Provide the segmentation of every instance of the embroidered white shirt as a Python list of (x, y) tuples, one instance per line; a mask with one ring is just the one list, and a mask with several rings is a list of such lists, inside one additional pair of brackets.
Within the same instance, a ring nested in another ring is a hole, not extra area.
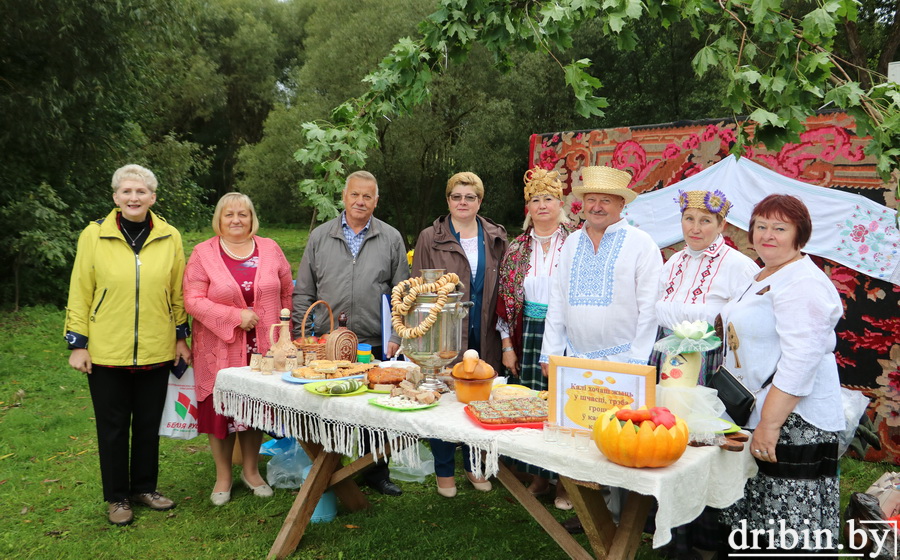
[(746, 386), (753, 392), (775, 371), (773, 383), (757, 394), (757, 403), (747, 424), (748, 429), (758, 426), (765, 399), (771, 387), (775, 386), (784, 392), (801, 398), (794, 409), (804, 420), (826, 431), (842, 431), (845, 426), (837, 367), (833, 352), (836, 344), (835, 327), (843, 312), (842, 304), (836, 289), (827, 276), (807, 256), (782, 268), (761, 282), (753, 280), (722, 308), (723, 326), (732, 325), (738, 342), (736, 349), (729, 345), (725, 357), (725, 364), (735, 375), (741, 375)]
[(657, 298), (659, 277), (662, 267), (660, 250), (649, 235), (635, 228), (623, 219), (608, 227), (595, 254), (593, 244), (582, 229), (575, 232), (565, 240), (556, 272), (551, 278), (551, 290), (540, 361), (547, 364), (550, 355), (562, 355), (643, 364), (647, 363), (656, 335), (656, 318), (654, 307)]
[(680, 322), (702, 320), (712, 324), (723, 306), (735, 291), (745, 288), (752, 276), (759, 272), (759, 268), (754, 261), (739, 251), (728, 246), (720, 234), (709, 247), (701, 251), (694, 251), (688, 247), (674, 254), (664, 264), (659, 286), (660, 294), (655, 307), (659, 326), (671, 328)]
[[(562, 247), (560, 230), (558, 227), (551, 236), (549, 248), (545, 253), (541, 244), (535, 237), (534, 230), (531, 231), (531, 256), (530, 265), (523, 284), (525, 300), (547, 305), (550, 298), (550, 284), (551, 276), (558, 266)], [(498, 317), (496, 328), (502, 338), (510, 337), (509, 325), (502, 319)]]

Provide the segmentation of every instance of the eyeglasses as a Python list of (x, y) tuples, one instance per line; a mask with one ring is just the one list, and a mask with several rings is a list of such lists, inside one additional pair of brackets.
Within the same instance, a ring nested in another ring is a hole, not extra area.
[(479, 198), (475, 195), (469, 194), (464, 196), (457, 193), (449, 195), (449, 199), (454, 202), (459, 202), (464, 199), (468, 203), (475, 203)]

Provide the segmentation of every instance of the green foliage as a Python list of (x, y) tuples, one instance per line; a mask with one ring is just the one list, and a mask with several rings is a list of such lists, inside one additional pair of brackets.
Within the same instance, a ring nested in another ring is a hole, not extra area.
[[(40, 183), (7, 204), (0, 206), (0, 220), (9, 224), (19, 223), (23, 225), (18, 228), (7, 228), (0, 236), (0, 241), (5, 247), (12, 260), (8, 264), (13, 276), (13, 303), (15, 310), (19, 307), (21, 290), (24, 282), (32, 280), (32, 275), (27, 272), (32, 267), (47, 270), (63, 270), (74, 251), (74, 238), (67, 226), (65, 214), (68, 206), (47, 183)], [(59, 283), (51, 282), (56, 288)]]
[[(306, 124), (306, 142), (297, 153), (298, 161), (312, 163), (318, 179), (301, 182), (301, 192), (310, 196), (320, 193), (315, 203), (330, 214), (336, 211), (325, 202), (340, 193), (342, 175), (349, 164), (358, 166), (367, 146), (377, 141), (376, 124), (382, 117), (406, 115), (427, 98), (436, 75), (446, 73), (451, 64), (462, 64), (478, 42), (485, 47), (505, 69), (512, 66), (511, 52), (541, 50), (551, 53), (571, 47), (573, 33), (588, 22), (601, 20), (603, 35), (615, 39), (619, 49), (634, 49), (640, 43), (635, 39), (643, 18), (665, 28), (685, 21), (694, 35), (707, 43), (693, 55), (694, 71), (701, 77), (716, 68), (728, 84), (722, 103), (736, 115), (748, 114), (759, 124), (755, 139), (774, 149), (796, 139), (806, 117), (820, 108), (831, 89), (851, 86), (828, 99), (844, 110), (855, 109), (865, 128), (877, 130), (869, 150), (879, 158), (879, 169), (886, 175), (900, 160), (893, 151), (900, 131), (882, 126), (893, 121), (900, 108), (889, 94), (898, 92), (896, 84), (881, 86), (888, 94), (864, 89), (848, 78), (844, 61), (832, 52), (838, 25), (857, 19), (851, 2), (835, 0), (805, 10), (803, 5), (792, 6), (793, 13), (783, 8), (780, 0), (754, 0), (744, 3), (719, 5), (707, 0), (693, 0), (674, 5), (660, 2), (641, 3), (635, 0), (563, 0), (523, 3), (494, 0), (442, 0), (439, 9), (420, 23), (420, 38), (403, 38), (364, 80), (371, 88), (345, 103), (339, 121)], [(574, 93), (576, 111), (583, 116), (603, 116), (608, 101), (592, 93), (603, 84), (589, 73), (590, 60), (580, 59), (563, 68), (566, 83)]]

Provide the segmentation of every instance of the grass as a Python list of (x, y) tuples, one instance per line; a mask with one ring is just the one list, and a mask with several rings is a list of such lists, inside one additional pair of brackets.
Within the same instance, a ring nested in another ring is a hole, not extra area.
[[(279, 489), (270, 500), (257, 499), (236, 484), (232, 502), (218, 509), (207, 500), (214, 480), (214, 466), (205, 438), (188, 441), (161, 440), (159, 490), (177, 502), (177, 509), (165, 513), (138, 508), (134, 525), (122, 529), (108, 524), (101, 490), (93, 413), (85, 376), (69, 368), (61, 331), (65, 312), (51, 307), (32, 307), (16, 313), (0, 312), (0, 525), (0, 557), (22, 559), (76, 558), (225, 559), (264, 558), (293, 502), (294, 492)], [(335, 522), (311, 525), (292, 559), (362, 558), (448, 558), (561, 559), (567, 557), (498, 482), (491, 493), (476, 492), (459, 477), (460, 494), (450, 501), (435, 494), (433, 475), (424, 484), (399, 482), (405, 494), (394, 498), (369, 493), (373, 508), (354, 514), (341, 510)], [(864, 490), (890, 466), (842, 459), (842, 510), (851, 492)], [(278, 240), (294, 269), (298, 265), (307, 233), (300, 230), (267, 228), (259, 234)], [(209, 230), (184, 236), (187, 249), (212, 235)], [(646, 534), (637, 559), (657, 560)], [(569, 516), (550, 508), (560, 520)]]

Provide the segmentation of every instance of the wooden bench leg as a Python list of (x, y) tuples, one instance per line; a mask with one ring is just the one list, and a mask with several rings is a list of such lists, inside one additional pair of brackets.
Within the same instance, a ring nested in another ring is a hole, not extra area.
[(613, 538), (616, 533), (617, 529), (600, 490), (600, 485), (584, 485), (566, 477), (560, 477), (560, 483), (564, 484), (575, 511), (581, 521), (586, 535), (597, 558), (607, 558), (613, 543)]
[(322, 452), (315, 457), (312, 467), (293, 504), (266, 558), (284, 559), (296, 549), (309, 523), (318, 501), (330, 483), (331, 477), (340, 463), (341, 454)]
[(629, 492), (624, 505), (619, 526), (610, 549), (609, 558), (617, 560), (629, 560), (634, 558), (640, 543), (641, 536), (654, 499), (650, 496), (642, 495), (635, 492)]
[(558, 545), (568, 554), (570, 558), (587, 560), (591, 558), (587, 551), (578, 543), (531, 493), (527, 489), (507, 466), (501, 462), (497, 478), (509, 491)]
[[(370, 505), (368, 499), (351, 477), (372, 463), (371, 454), (368, 454), (349, 465), (336, 471), (332, 476), (329, 485), (333, 490), (336, 496), (346, 508), (352, 511), (367, 509)], [(324, 452), (320, 444), (311, 443), (299, 440), (300, 444), (309, 457), (314, 459), (320, 454)]]

